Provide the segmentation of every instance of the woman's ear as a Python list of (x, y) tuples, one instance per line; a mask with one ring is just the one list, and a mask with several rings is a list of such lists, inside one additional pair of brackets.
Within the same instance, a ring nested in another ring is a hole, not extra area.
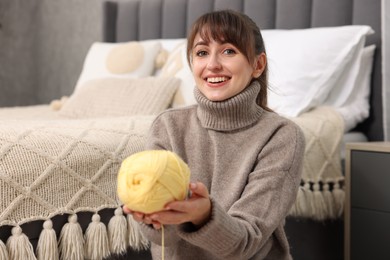
[(256, 78), (260, 77), (265, 69), (267, 61), (266, 56), (267, 55), (263, 52), (256, 58), (254, 66), (254, 70), (252, 74), (253, 77)]

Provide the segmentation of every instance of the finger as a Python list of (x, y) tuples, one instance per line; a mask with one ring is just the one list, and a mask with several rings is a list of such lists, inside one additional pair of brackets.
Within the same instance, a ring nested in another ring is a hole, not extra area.
[(157, 214), (155, 214), (151, 215), (151, 218), (154, 223), (165, 224), (179, 224), (185, 222), (184, 216), (185, 218), (185, 213), (182, 213), (174, 211), (166, 211), (164, 212), (160, 212)]
[(197, 196), (202, 197), (208, 198), (209, 197), (209, 193), (206, 187), (203, 183), (199, 182), (192, 182), (194, 183), (190, 183), (190, 189), (192, 194)]
[(176, 214), (182, 212), (187, 212), (191, 209), (191, 205), (190, 201), (186, 200), (187, 201), (173, 201), (169, 203), (165, 206), (166, 211), (167, 210), (164, 215), (167, 216), (171, 215), (172, 214)]
[(145, 216), (143, 220), (143, 224), (144, 223), (148, 225), (152, 224), (152, 222), (153, 222), (151, 218), (147, 216)]
[(124, 213), (127, 214), (131, 214), (132, 212), (128, 207), (124, 206), (122, 208)]
[(161, 228), (161, 224), (157, 222), (154, 222), (153, 225), (154, 229), (160, 229)]
[(138, 222), (143, 222), (144, 218), (144, 214), (139, 212), (133, 212), (132, 215), (134, 220)]

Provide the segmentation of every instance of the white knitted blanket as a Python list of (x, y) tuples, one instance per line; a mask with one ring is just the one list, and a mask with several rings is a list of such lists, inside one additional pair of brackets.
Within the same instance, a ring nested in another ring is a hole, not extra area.
[(8, 224), (13, 225), (39, 219), (47, 219), (57, 214), (78, 212), (82, 210), (95, 211), (105, 207), (116, 207), (120, 204), (116, 196), (116, 179), (118, 170), (123, 159), (130, 155), (143, 149), (146, 133), (154, 117), (150, 116), (139, 117), (81, 120), (0, 120), (0, 191), (1, 195), (0, 208), (0, 225)]
[[(81, 211), (96, 212), (103, 208), (115, 208), (120, 205), (116, 192), (117, 173), (123, 159), (130, 155), (143, 149), (146, 133), (154, 117), (147, 116), (76, 120), (58, 118), (52, 111), (46, 114), (47, 118), (30, 118), (26, 115), (42, 114), (44, 107), (32, 107), (19, 110), (25, 114), (18, 116), (18, 110), (0, 111), (0, 226), (5, 225), (17, 226), (23, 223), (35, 220), (47, 220), (56, 215), (66, 213), (72, 214)], [(302, 181), (296, 202), (290, 213), (292, 215), (313, 218), (319, 220), (339, 217), (343, 210), (343, 192), (342, 187), (343, 179), (340, 163), (340, 144), (343, 133), (343, 122), (339, 114), (329, 108), (319, 108), (293, 119), (303, 130), (306, 140), (306, 149)]]
[(311, 218), (318, 220), (333, 219), (338, 218), (342, 215), (344, 207), (344, 178), (341, 168), (341, 144), (344, 132), (344, 122), (342, 116), (330, 107), (319, 107), (298, 117), (291, 119), (300, 126), (303, 131), (306, 142), (301, 185), (297, 197), (295, 204), (291, 210), (290, 215)]

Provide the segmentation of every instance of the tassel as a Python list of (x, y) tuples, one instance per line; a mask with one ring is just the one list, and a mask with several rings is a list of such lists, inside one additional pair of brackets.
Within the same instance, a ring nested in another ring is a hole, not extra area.
[(304, 200), (306, 203), (306, 212), (304, 216), (309, 218), (314, 217), (315, 212), (315, 208), (313, 192), (311, 190), (309, 181), (308, 183), (307, 181), (304, 185), (302, 190), (304, 195)]
[(307, 203), (304, 192), (304, 187), (300, 186), (298, 191), (297, 198), (295, 203), (296, 207), (296, 216), (309, 216), (308, 211)]
[(51, 220), (46, 220), (43, 225), (43, 229), (40, 234), (36, 251), (38, 260), (57, 259), (59, 259), (59, 255), (58, 251), (57, 240), (56, 234), (53, 228), (53, 224)]
[(342, 216), (344, 209), (345, 192), (340, 187), (339, 183), (337, 182), (336, 182), (333, 189), (333, 195), (335, 203), (335, 208), (336, 216), (338, 217)]
[(3, 241), (0, 238), (0, 259), (2, 260), (6, 260), (10, 259), (8, 257), (8, 253), (5, 245)]
[(126, 252), (127, 248), (127, 239), (128, 241), (127, 232), (127, 222), (126, 218), (123, 214), (123, 212), (121, 208), (120, 207), (115, 210), (115, 216), (113, 216), (109, 222), (108, 227), (108, 235), (110, 246), (111, 253), (118, 254), (122, 254)]
[(92, 221), (89, 225), (86, 231), (85, 236), (85, 257), (88, 259), (92, 259), (96, 260), (98, 259), (102, 259), (110, 255), (109, 245), (107, 233), (107, 229), (104, 223), (100, 222), (100, 217), (97, 213), (92, 216)]
[(9, 254), (9, 258), (19, 260), (19, 259), (28, 260), (36, 260), (34, 253), (33, 247), (29, 240), (29, 239), (23, 232), (22, 234), (22, 229), (18, 226), (12, 228), (12, 236), (8, 238), (6, 245)]
[(129, 244), (131, 248), (138, 251), (141, 250), (146, 250), (149, 246), (149, 242), (143, 234), (140, 229), (140, 227), (138, 223), (134, 220), (131, 214), (127, 215), (128, 222), (129, 240)]
[(316, 220), (322, 220), (326, 219), (327, 215), (327, 206), (324, 200), (320, 187), (320, 186), (318, 182), (313, 185), (313, 195), (315, 206), (315, 214), (314, 216)]
[(68, 217), (68, 223), (65, 224), (61, 231), (59, 241), (59, 252), (61, 259), (68, 260), (83, 260), (84, 258), (83, 252), (84, 246), (83, 234), (81, 227), (77, 221), (77, 215), (73, 214)]
[(327, 217), (331, 219), (335, 219), (336, 217), (334, 209), (334, 201), (333, 196), (330, 190), (329, 185), (328, 183), (324, 183), (323, 188), (323, 195), (324, 201), (326, 205), (327, 211)]

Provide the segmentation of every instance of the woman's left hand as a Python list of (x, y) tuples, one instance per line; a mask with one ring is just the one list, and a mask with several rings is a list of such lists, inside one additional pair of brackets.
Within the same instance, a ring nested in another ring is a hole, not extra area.
[(190, 183), (191, 196), (187, 200), (170, 202), (165, 206), (165, 210), (149, 214), (144, 214), (139, 212), (135, 212), (130, 210), (124, 206), (125, 213), (132, 214), (134, 219), (139, 222), (142, 222), (146, 224), (152, 224), (155, 229), (161, 228), (161, 224), (166, 225), (181, 224), (186, 222), (190, 222), (197, 226), (201, 226), (209, 220), (211, 213), (211, 203), (208, 191), (205, 185), (202, 182)]
[[(209, 220), (211, 213), (211, 202), (209, 196), (208, 190), (204, 184), (200, 182), (192, 183), (190, 185), (191, 196), (187, 200), (181, 201), (174, 201), (167, 204), (164, 211), (154, 213), (145, 216), (145, 222), (149, 222), (153, 224), (155, 228), (160, 228), (162, 223), (168, 225), (177, 224), (181, 224), (186, 222), (190, 222), (197, 226), (201, 226)], [(158, 223), (157, 225), (153, 223)]]

